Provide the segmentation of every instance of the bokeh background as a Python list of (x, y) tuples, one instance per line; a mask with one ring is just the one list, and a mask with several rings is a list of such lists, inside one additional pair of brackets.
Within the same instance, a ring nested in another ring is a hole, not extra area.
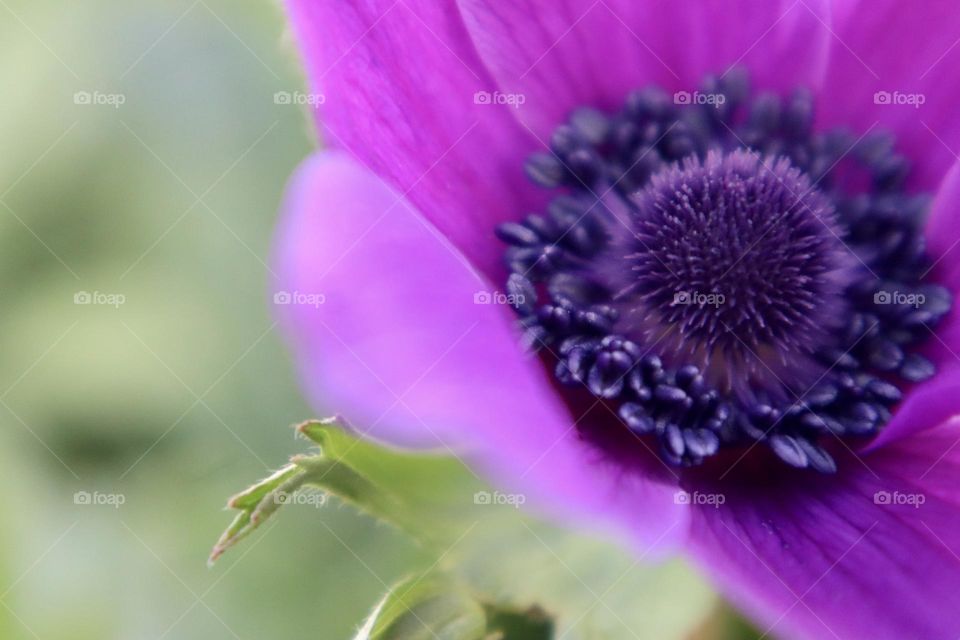
[[(309, 416), (266, 303), (271, 233), (285, 180), (312, 148), (314, 137), (302, 106), (276, 103), (275, 93), (303, 91), (297, 59), (278, 6), (267, 0), (165, 0), (57, 2), (46, 0), (0, 0), (0, 462), (5, 496), (0, 538), (0, 638), (72, 639), (349, 638), (389, 583), (438, 559), (393, 530), (340, 505), (293, 505), (211, 569), (205, 556), (231, 516), (223, 511), (226, 498), (306, 448), (288, 426)], [(677, 562), (651, 569), (599, 542), (543, 535), (537, 552), (522, 551), (527, 569), (569, 596), (570, 638), (734, 638), (712, 593), (692, 570)], [(487, 539), (489, 567), (516, 567), (511, 546)], [(583, 571), (557, 568), (578, 554), (593, 558)]]

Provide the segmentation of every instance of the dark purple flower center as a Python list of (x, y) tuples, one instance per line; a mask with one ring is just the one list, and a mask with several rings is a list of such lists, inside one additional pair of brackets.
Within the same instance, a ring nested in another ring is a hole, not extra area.
[(900, 399), (902, 385), (932, 376), (934, 365), (913, 351), (951, 306), (946, 289), (923, 282), (929, 268), (920, 228), (927, 199), (904, 192), (908, 165), (884, 136), (857, 140), (840, 131), (814, 132), (811, 101), (802, 90), (786, 100), (767, 94), (751, 98), (744, 75), (734, 71), (721, 80), (708, 79), (701, 93), (676, 93), (673, 101), (655, 88), (633, 94), (619, 113), (609, 115), (581, 108), (553, 133), (550, 152), (530, 158), (526, 171), (535, 182), (559, 192), (545, 214), (502, 225), (496, 231), (508, 245), (509, 285), (529, 346), (537, 350), (572, 396), (591, 396), (616, 410), (625, 431), (658, 440), (662, 457), (675, 465), (694, 466), (724, 449), (764, 442), (786, 464), (833, 472), (830, 440), (876, 435)]
[(801, 371), (816, 375), (809, 358), (841, 323), (845, 309), (844, 290), (853, 277), (851, 256), (844, 250), (831, 201), (810, 184), (810, 180), (785, 158), (763, 158), (757, 153), (739, 149), (727, 154), (711, 151), (703, 162), (695, 154), (654, 174), (646, 187), (635, 195), (625, 238), (611, 246), (612, 262), (608, 272), (622, 331), (646, 344), (658, 343), (661, 353), (671, 362), (696, 364), (717, 387), (749, 396), (752, 386), (768, 382), (772, 373), (781, 377)]

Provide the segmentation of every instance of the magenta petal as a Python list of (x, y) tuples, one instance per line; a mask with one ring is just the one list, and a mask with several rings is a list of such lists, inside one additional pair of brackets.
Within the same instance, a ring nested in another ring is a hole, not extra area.
[(540, 202), (542, 197), (523, 176), (523, 159), (538, 145), (516, 122), (511, 107), (475, 100), (476, 91), (494, 92), (494, 84), (477, 57), (452, 2), (390, 1), (287, 0), (288, 13), (303, 55), (311, 87), (325, 98), (318, 110), (318, 121), (327, 143), (351, 153), (402, 192), (445, 235), (486, 273), (500, 273), (500, 248), (488, 241), (497, 222), (518, 218)]
[(930, 380), (915, 385), (907, 394), (904, 400), (896, 409), (893, 419), (883, 427), (880, 433), (866, 448), (871, 451), (879, 449), (892, 443), (915, 435), (921, 431), (932, 428), (960, 414), (960, 367), (954, 362), (952, 366), (941, 365), (941, 370)]
[(960, 120), (956, 116), (956, 105), (960, 95), (960, 76), (956, 71), (960, 62), (960, 15), (954, 0), (929, 0), (921, 6), (899, 0), (837, 1), (836, 44), (833, 49), (826, 80), (817, 111), (826, 126), (848, 126), (861, 135), (872, 127), (891, 131), (897, 135), (898, 147), (914, 165), (914, 186), (934, 190), (960, 151)]
[(528, 503), (626, 537), (639, 546), (671, 540), (685, 533), (680, 521), (687, 511), (675, 503), (673, 489), (608, 464), (579, 440), (573, 419), (554, 391), (540, 362), (522, 353), (511, 310), (503, 304), (476, 304), (475, 294), (491, 288), (403, 197), (341, 152), (318, 153), (300, 168), (290, 187), (275, 246), (275, 310), (289, 338), (308, 397), (321, 414), (340, 413), (359, 431), (399, 445), (438, 448), (441, 452), (464, 455), (502, 485), (524, 494)]
[(960, 290), (960, 160), (956, 160), (952, 165), (940, 184), (933, 202), (925, 230), (925, 237), (929, 253), (934, 262), (934, 268), (931, 272), (935, 279), (941, 282), (952, 290)]
[(926, 352), (939, 366), (960, 366), (960, 161), (956, 161), (942, 182), (932, 205), (930, 215), (925, 228), (925, 237), (929, 254), (933, 262), (928, 279), (948, 288), (954, 296), (955, 302), (951, 310), (936, 328), (936, 334), (927, 341)]
[(827, 479), (798, 474), (791, 487), (722, 489), (727, 502), (718, 509), (703, 507), (694, 512), (693, 546), (696, 555), (734, 602), (755, 619), (766, 637), (860, 639), (957, 638), (960, 633), (960, 520), (960, 446), (960, 422), (950, 421), (856, 460), (844, 460), (840, 476)]
[(898, 407), (893, 419), (869, 446), (871, 450), (882, 447), (891, 442), (936, 425), (948, 419), (960, 410), (955, 400), (960, 391), (960, 307), (956, 301), (960, 300), (960, 162), (956, 162), (943, 180), (934, 200), (924, 232), (929, 254), (933, 262), (927, 279), (948, 288), (954, 297), (955, 302), (950, 312), (930, 333), (923, 347), (923, 353), (937, 364), (940, 373), (928, 381), (915, 385), (909, 390), (903, 403)]
[(577, 106), (618, 108), (628, 91), (655, 83), (671, 91), (696, 89), (706, 73), (723, 73), (734, 63), (749, 68), (758, 87), (781, 91), (801, 84), (815, 89), (826, 66), (829, 47), (829, 9), (826, 0), (813, 2), (722, 0), (683, 3), (628, 0), (528, 0), (524, 2), (497, 2), (493, 0), (459, 0), (464, 20), (484, 61), (504, 91), (524, 96), (525, 102), (517, 112), (542, 139)]

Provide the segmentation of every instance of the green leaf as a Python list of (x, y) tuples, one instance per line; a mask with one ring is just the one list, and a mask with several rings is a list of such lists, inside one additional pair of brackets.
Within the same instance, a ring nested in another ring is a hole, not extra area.
[[(320, 421), (308, 421), (298, 427), (299, 432), (317, 444), (326, 457), (338, 460), (360, 473), (381, 491), (394, 499), (393, 507), (403, 506), (399, 521), (411, 515), (410, 510), (415, 511), (416, 521), (408, 524), (419, 530), (432, 528), (445, 518), (450, 519), (462, 515), (463, 510), (472, 505), (474, 493), (485, 485), (457, 459), (448, 453), (414, 453), (393, 449), (355, 436), (339, 427), (337, 418)], [(417, 524), (425, 518), (430, 522), (427, 526)]]
[(436, 578), (419, 576), (409, 578), (394, 586), (377, 606), (354, 640), (429, 640), (437, 638), (441, 640), (481, 640), (486, 634), (486, 616), (483, 606), (463, 588)]
[(719, 603), (715, 593), (692, 568), (677, 558), (655, 564), (653, 557), (644, 562), (634, 553), (591, 535), (565, 530), (517, 513), (512, 524), (507, 513), (498, 523), (483, 521), (462, 541), (448, 552), (444, 559), (471, 587), (510, 602), (537, 603), (553, 614), (557, 634), (565, 640), (620, 640), (624, 638), (667, 640), (691, 637)]
[(282, 503), (276, 496), (289, 495), (301, 486), (304, 478), (303, 471), (293, 464), (288, 464), (268, 477), (253, 485), (246, 490), (232, 497), (226, 506), (240, 511), (215, 545), (208, 560), (208, 564), (212, 564), (229, 548), (248, 535), (267, 519)]
[[(692, 569), (678, 559), (657, 566), (638, 560), (636, 555), (606, 541), (546, 524), (518, 507), (521, 496), (492, 491), (455, 457), (400, 452), (356, 437), (331, 420), (305, 422), (297, 430), (320, 448), (318, 452), (294, 457), (291, 464), (232, 499), (230, 505), (241, 512), (214, 549), (214, 558), (255, 529), (284, 502), (275, 498), (314, 485), (380, 519), (405, 529), (437, 556), (436, 565), (479, 592), (498, 594), (497, 602), (537, 603), (555, 615), (549, 622), (567, 640), (615, 640), (626, 637), (666, 639), (688, 637), (715, 611), (718, 601), (714, 593)], [(508, 622), (529, 623), (537, 618), (521, 608), (512, 619), (509, 608), (482, 601), (486, 618), (498, 616), (505, 629)], [(465, 608), (462, 591), (448, 591), (447, 595)]]
[(436, 455), (407, 453), (386, 448), (355, 437), (342, 428), (335, 417), (325, 420), (304, 422), (296, 428), (298, 432), (318, 445), (319, 451), (309, 455), (294, 456), (289, 464), (229, 500), (228, 507), (240, 511), (214, 547), (210, 557), (211, 564), (231, 547), (255, 530), (294, 494), (307, 485), (317, 487), (371, 515), (408, 531), (424, 541), (440, 543), (456, 533), (464, 511), (472, 502), (474, 493), (482, 486), (457, 459)]
[(409, 577), (398, 584), (382, 599), (353, 640), (548, 640), (553, 637), (552, 623), (544, 613), (536, 608), (524, 610), (506, 608), (484, 602), (461, 583), (451, 578), (434, 575)]

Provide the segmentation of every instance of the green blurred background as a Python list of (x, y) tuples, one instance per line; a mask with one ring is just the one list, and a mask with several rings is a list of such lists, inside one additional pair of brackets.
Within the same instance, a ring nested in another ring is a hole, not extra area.
[[(294, 505), (209, 570), (205, 556), (230, 517), (223, 510), (226, 498), (305, 448), (288, 426), (309, 416), (266, 303), (271, 232), (285, 180), (314, 145), (303, 107), (275, 103), (274, 93), (304, 90), (296, 58), (278, 6), (268, 1), (164, 0), (63, 2), (0, 0), (0, 292), (2, 296), (0, 378), (0, 457), (6, 500), (0, 530), (0, 638), (128, 639), (169, 638), (348, 638), (388, 585), (411, 569), (437, 559), (392, 530), (343, 507)], [(564, 612), (577, 621), (568, 637), (721, 637), (703, 632), (702, 619), (714, 616), (714, 597), (690, 571), (677, 563), (655, 570), (631, 566), (632, 579), (620, 584), (602, 566), (628, 567), (620, 555), (591, 546), (591, 553), (608, 554), (589, 576), (563, 571), (551, 581), (574, 594), (583, 609)], [(655, 608), (645, 623), (623, 625), (640, 600)], [(123, 505), (77, 503), (82, 491)], [(510, 567), (509, 550), (500, 545), (492, 564)], [(552, 551), (539, 556), (543, 572), (557, 571)], [(623, 611), (612, 616), (606, 602), (623, 602)]]

